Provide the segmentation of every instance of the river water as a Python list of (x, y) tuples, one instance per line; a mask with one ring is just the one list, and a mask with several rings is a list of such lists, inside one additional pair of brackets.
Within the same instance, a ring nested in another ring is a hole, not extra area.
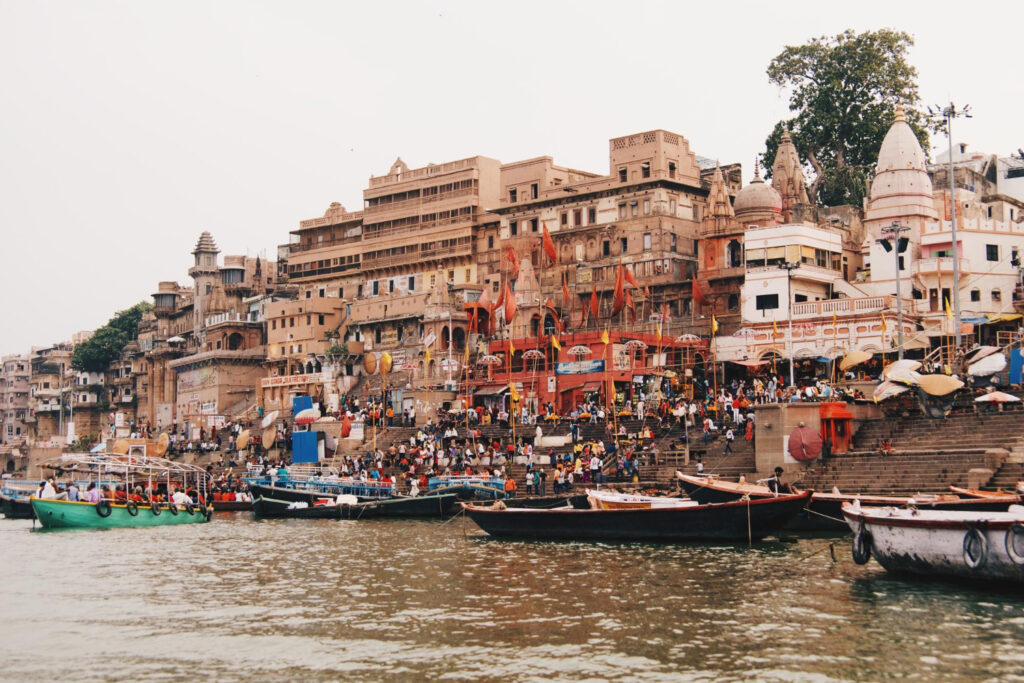
[(0, 583), (0, 679), (9, 680), (75, 679), (362, 680), (476, 679), (813, 680), (914, 677), (926, 680), (1024, 679), (1024, 594), (942, 583), (892, 579), (874, 561), (863, 567), (851, 562), (848, 536), (799, 536), (753, 546), (508, 542), (486, 538), (471, 522), (280, 520), (253, 522), (246, 513), (228, 513), (205, 525), (99, 531), (32, 531), (31, 522), (0, 520), (3, 574)]

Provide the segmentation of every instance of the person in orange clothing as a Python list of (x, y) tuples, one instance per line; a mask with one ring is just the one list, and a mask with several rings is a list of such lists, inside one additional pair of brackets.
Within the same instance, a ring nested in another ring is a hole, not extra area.
[(514, 480), (511, 476), (507, 476), (505, 482), (504, 486), (505, 494), (505, 498), (514, 498), (517, 488)]

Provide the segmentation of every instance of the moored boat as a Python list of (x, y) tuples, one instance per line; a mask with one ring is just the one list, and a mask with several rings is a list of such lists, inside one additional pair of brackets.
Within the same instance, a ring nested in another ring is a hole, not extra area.
[(253, 502), (248, 500), (230, 500), (232, 501), (222, 500), (218, 501), (216, 500), (211, 503), (212, 507), (215, 512), (226, 512), (249, 511), (252, 509)]
[(300, 502), (270, 498), (259, 496), (252, 503), (253, 518), (260, 519), (288, 518), (311, 519), (341, 519), (346, 516), (347, 511), (351, 504), (332, 501), (319, 505), (311, 505), (304, 502)]
[[(862, 505), (879, 506), (915, 506), (921, 509), (941, 509), (981, 511), (990, 510), (1005, 510), (1007, 505), (1017, 502), (1016, 496), (996, 498), (965, 498), (952, 494), (918, 494), (914, 496), (892, 496), (814, 491), (806, 509), (796, 516), (789, 526), (790, 530), (846, 530), (847, 526), (842, 516), (842, 505), (858, 500)], [(736, 500), (744, 496), (757, 497), (770, 497), (777, 495), (768, 487), (763, 485), (728, 481), (711, 476), (699, 478), (676, 471), (677, 477), (682, 488), (689, 497), (702, 503)]]
[(31, 506), (30, 497), (37, 487), (32, 482), (12, 482), (7, 480), (0, 490), (0, 510), (7, 519), (34, 519), (34, 513)]
[(1024, 507), (1014, 505), (1003, 511), (928, 510), (886, 507), (863, 507), (855, 503), (847, 503), (842, 509), (845, 520), (854, 533), (853, 546), (854, 561), (864, 565), (872, 557), (889, 572), (982, 581), (1024, 582)]
[(586, 489), (586, 493), (590, 506), (595, 509), (641, 509), (691, 507), (700, 504), (693, 500), (668, 496), (648, 496), (622, 493), (613, 491), (605, 491)]
[(1015, 499), (1018, 503), (1020, 500), (1020, 493), (1001, 491), (1003, 490), (994, 491), (954, 486), (950, 484), (949, 488), (951, 492), (959, 496), (969, 498), (978, 498), (991, 499), (1008, 500)]
[(412, 497), (399, 497), (369, 501), (359, 501), (353, 496), (340, 496), (334, 500), (321, 498), (313, 501), (297, 501), (260, 496), (253, 503), (252, 511), (255, 518), (311, 518), (358, 519), (402, 517), (419, 518), (446, 517), (453, 513), (458, 497), (454, 494), (443, 494)]
[(428, 492), (433, 493), (455, 493), (463, 500), (493, 500), (505, 498), (505, 483), (504, 478), (481, 475), (441, 475), (428, 479)]
[(498, 538), (549, 540), (657, 541), (708, 541), (715, 542), (756, 541), (779, 531), (803, 508), (810, 496), (810, 491), (799, 494), (678, 508), (602, 509), (523, 509), (509, 508), (500, 503), (488, 506), (462, 503), (466, 514), (487, 533)]
[(105, 528), (165, 526), (208, 522), (213, 509), (207, 506), (187, 505), (180, 508), (176, 505), (164, 503), (140, 504), (132, 502), (120, 503), (104, 500), (96, 503), (37, 498), (33, 496), (31, 501), (36, 517), (43, 528), (87, 528), (94, 529)]

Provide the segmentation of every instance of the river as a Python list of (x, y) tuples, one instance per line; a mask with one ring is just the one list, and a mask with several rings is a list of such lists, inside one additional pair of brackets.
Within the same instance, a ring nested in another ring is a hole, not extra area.
[(1008, 679), (1024, 673), (1024, 595), (938, 582), (917, 582), (890, 578), (874, 561), (863, 567), (851, 562), (848, 536), (798, 536), (764, 544), (727, 546), (495, 541), (486, 537), (471, 522), (278, 520), (253, 522), (246, 513), (227, 513), (204, 525), (98, 531), (32, 531), (31, 522), (0, 519), (3, 577), (0, 586), (0, 677), (6, 680), (76, 679), (361, 680), (477, 679), (812, 680), (917, 677), (927, 680)]

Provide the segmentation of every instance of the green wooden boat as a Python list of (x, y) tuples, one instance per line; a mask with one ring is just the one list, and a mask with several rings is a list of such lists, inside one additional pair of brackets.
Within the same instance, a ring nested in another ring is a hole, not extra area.
[(48, 529), (63, 528), (107, 528), (164, 526), (209, 522), (213, 508), (197, 506), (189, 510), (163, 503), (154, 505), (115, 504), (108, 500), (97, 503), (64, 501), (31, 497), (31, 505), (41, 526)]

